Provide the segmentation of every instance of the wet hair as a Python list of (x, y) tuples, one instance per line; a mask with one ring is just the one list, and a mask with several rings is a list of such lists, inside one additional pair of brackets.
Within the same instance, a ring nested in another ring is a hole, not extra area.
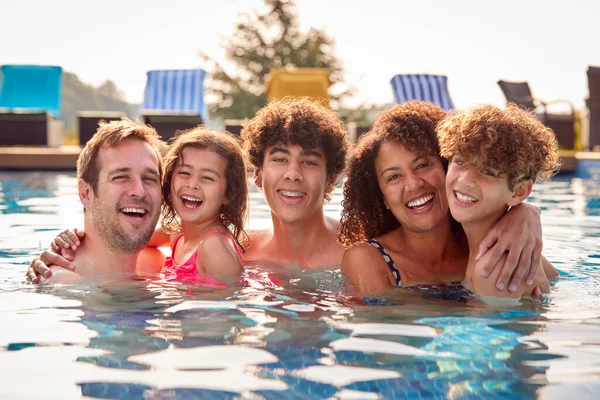
[(289, 98), (273, 101), (260, 110), (255, 117), (244, 122), (241, 134), (250, 162), (256, 168), (262, 167), (266, 148), (279, 144), (288, 145), (299, 145), (304, 149), (313, 149), (321, 145), (325, 153), (328, 181), (334, 183), (344, 168), (346, 155), (350, 145), (345, 124), (332, 110), (325, 107), (316, 101), (305, 98)]
[(199, 126), (192, 129), (180, 132), (172, 139), (165, 159), (162, 189), (164, 201), (161, 224), (164, 231), (170, 233), (181, 231), (181, 222), (174, 209), (171, 197), (171, 186), (174, 174), (182, 157), (183, 150), (188, 147), (213, 151), (225, 159), (227, 163), (225, 170), (226, 188), (225, 195), (229, 203), (222, 205), (219, 217), (223, 225), (230, 230), (234, 239), (243, 248), (242, 243), (247, 241), (248, 238), (243, 226), (247, 216), (248, 199), (247, 166), (242, 149), (237, 139), (230, 133), (210, 130)]
[(442, 109), (433, 103), (412, 101), (399, 104), (384, 111), (377, 116), (370, 131), (360, 137), (353, 151), (348, 158), (346, 171), (347, 179), (343, 188), (341, 227), (339, 241), (346, 246), (382, 235), (400, 226), (399, 222), (390, 210), (386, 209), (383, 195), (379, 187), (375, 166), (376, 157), (382, 144), (388, 142), (400, 143), (409, 151), (425, 156), (439, 157), (439, 149), (435, 129), (438, 123), (446, 117), (447, 113)]
[(528, 180), (534, 182), (548, 179), (556, 172), (560, 165), (558, 145), (554, 132), (543, 124), (532, 112), (520, 108), (513, 103), (509, 103), (504, 111), (492, 105), (481, 105), (449, 115), (438, 127), (441, 156), (450, 159), (458, 153), (478, 169), (490, 169), (500, 172), (501, 176), (506, 176), (510, 191), (519, 181)]
[(92, 188), (94, 194), (97, 194), (99, 175), (101, 167), (98, 155), (100, 150), (117, 146), (127, 140), (139, 140), (148, 143), (154, 151), (158, 160), (158, 171), (162, 178), (162, 164), (163, 160), (162, 155), (165, 149), (165, 144), (161, 141), (159, 136), (155, 129), (139, 121), (134, 121), (127, 118), (122, 118), (121, 120), (108, 122), (100, 121), (98, 129), (82, 150), (77, 161), (77, 177), (89, 184)]

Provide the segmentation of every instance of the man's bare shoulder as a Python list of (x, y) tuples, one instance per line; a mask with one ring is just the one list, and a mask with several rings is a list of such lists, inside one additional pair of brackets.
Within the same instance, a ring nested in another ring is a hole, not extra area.
[(50, 269), (52, 271), (52, 275), (44, 282), (55, 283), (68, 284), (72, 284), (79, 283), (85, 279), (79, 274), (73, 271), (68, 270), (64, 268), (60, 267), (51, 266)]

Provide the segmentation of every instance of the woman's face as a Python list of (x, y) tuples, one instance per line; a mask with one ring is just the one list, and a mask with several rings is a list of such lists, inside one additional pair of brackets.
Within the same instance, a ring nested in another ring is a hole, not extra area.
[(440, 157), (419, 154), (409, 151), (401, 144), (387, 141), (383, 143), (380, 148), (375, 161), (375, 168), (380, 189), (383, 193), (385, 205), (394, 215), (404, 229), (419, 232), (428, 232), (449, 219), (449, 211), (445, 188), (445, 173)]

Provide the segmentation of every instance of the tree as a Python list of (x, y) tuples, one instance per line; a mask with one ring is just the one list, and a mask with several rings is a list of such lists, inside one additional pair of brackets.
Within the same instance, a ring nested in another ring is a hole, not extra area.
[(328, 68), (334, 88), (339, 88), (332, 95), (332, 104), (335, 109), (341, 99), (352, 94), (353, 89), (343, 85), (343, 69), (341, 61), (334, 55), (334, 40), (323, 31), (313, 28), (304, 33), (300, 29), (294, 0), (265, 0), (266, 12), (240, 15), (233, 34), (221, 37), (221, 46), (225, 52), (225, 58), (231, 66), (230, 71), (206, 54), (201, 52), (201, 58), (212, 65), (207, 82), (207, 94), (214, 100), (210, 102), (211, 114), (225, 118), (241, 119), (252, 116), (267, 103), (264, 91), (266, 77), (271, 68), (291, 66), (300, 67)]

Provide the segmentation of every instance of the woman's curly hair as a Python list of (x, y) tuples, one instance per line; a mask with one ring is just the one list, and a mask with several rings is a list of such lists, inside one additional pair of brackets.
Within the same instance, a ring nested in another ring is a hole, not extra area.
[(554, 132), (543, 124), (534, 114), (511, 103), (503, 110), (491, 105), (482, 105), (452, 114), (441, 123), (438, 128), (441, 156), (448, 159), (459, 153), (468, 160), (472, 159), (475, 166), (480, 169), (490, 169), (498, 171), (507, 178), (509, 189), (513, 189), (515, 184), (523, 180), (539, 181), (548, 179), (561, 167), (557, 140)]
[(277, 144), (290, 145), (299, 145), (304, 149), (313, 149), (321, 145), (325, 153), (328, 180), (333, 183), (345, 167), (345, 158), (350, 145), (345, 124), (334, 112), (315, 101), (307, 98), (297, 98), (289, 97), (281, 100), (273, 101), (260, 110), (255, 117), (244, 122), (241, 134), (250, 162), (256, 168), (262, 167), (266, 148)]
[(384, 111), (377, 116), (370, 131), (359, 139), (353, 151), (348, 158), (346, 171), (347, 179), (343, 188), (341, 227), (339, 241), (346, 246), (382, 235), (400, 226), (400, 224), (390, 210), (386, 209), (383, 195), (379, 187), (375, 167), (375, 162), (381, 145), (386, 142), (393, 142), (401, 144), (409, 151), (422, 155), (432, 155), (439, 158), (437, 138), (435, 131), (436, 126), (448, 114), (434, 103), (412, 101), (399, 104)]
[(225, 196), (229, 201), (221, 207), (220, 218), (222, 224), (230, 230), (234, 239), (243, 248), (242, 243), (247, 243), (248, 237), (244, 229), (244, 225), (247, 215), (248, 200), (247, 167), (244, 155), (241, 146), (236, 138), (228, 132), (213, 131), (199, 126), (192, 129), (179, 132), (170, 142), (169, 149), (165, 158), (162, 188), (164, 203), (161, 224), (164, 231), (170, 233), (181, 231), (181, 222), (174, 209), (171, 197), (171, 186), (174, 174), (179, 164), (184, 148), (189, 147), (213, 151), (225, 159), (227, 163), (225, 170), (226, 188)]

